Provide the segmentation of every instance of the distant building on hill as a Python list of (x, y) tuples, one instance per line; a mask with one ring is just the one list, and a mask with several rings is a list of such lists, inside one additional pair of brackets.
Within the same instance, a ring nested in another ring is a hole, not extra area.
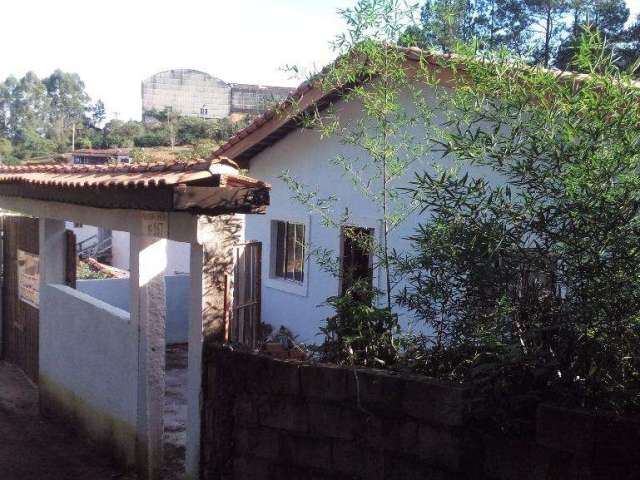
[(121, 163), (129, 163), (131, 159), (128, 149), (76, 149), (71, 154), (71, 163), (76, 164), (84, 164), (88, 165), (105, 164), (114, 162)]
[(267, 86), (229, 83), (203, 72), (189, 69), (180, 69), (160, 72), (142, 81), (142, 115), (143, 121), (150, 121), (153, 117), (150, 112), (161, 112), (168, 109), (182, 116), (198, 117), (208, 119), (218, 119), (230, 117), (235, 120), (247, 114), (259, 114), (275, 102), (281, 100), (287, 96), (290, 90), (288, 87)]

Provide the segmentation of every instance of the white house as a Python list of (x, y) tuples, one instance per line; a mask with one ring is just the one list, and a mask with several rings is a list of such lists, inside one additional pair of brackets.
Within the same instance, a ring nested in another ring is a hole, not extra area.
[[(329, 164), (338, 154), (347, 157), (364, 154), (346, 145), (338, 137), (322, 138), (319, 131), (301, 128), (298, 118), (301, 111), (315, 107), (321, 110), (330, 103), (343, 126), (362, 118), (363, 112), (358, 102), (345, 102), (336, 91), (325, 91), (311, 83), (304, 83), (280, 106), (263, 114), (213, 152), (213, 157), (226, 156), (247, 170), (250, 176), (263, 179), (272, 185), (270, 209), (266, 215), (246, 217), (243, 239), (262, 242), (262, 268), (261, 321), (274, 327), (285, 326), (303, 342), (319, 342), (319, 328), (333, 310), (325, 304), (328, 297), (338, 295), (343, 287), (340, 278), (325, 271), (308, 255), (311, 247), (334, 251), (342, 265), (365, 267), (373, 262), (352, 245), (341, 231), (323, 226), (320, 217), (309, 213), (305, 207), (291, 198), (293, 193), (279, 176), (286, 171), (299, 182), (319, 190), (320, 194), (335, 194), (339, 200), (334, 209), (339, 212), (349, 209), (351, 227), (360, 229), (380, 240), (382, 212), (358, 193), (340, 168)], [(407, 238), (414, 233), (420, 219), (415, 212), (390, 236), (390, 247), (398, 251), (406, 250), (409, 245)], [(428, 156), (416, 163), (406, 175), (405, 184), (414, 178), (414, 173), (430, 168), (434, 162), (441, 162), (439, 158)], [(171, 256), (177, 265), (167, 269), (181, 274), (180, 267), (189, 263), (187, 252), (174, 251)], [(448, 87), (454, 87), (449, 72), (434, 59), (431, 67)], [(425, 56), (421, 50), (405, 49), (408, 69)], [(128, 258), (128, 251), (117, 252), (115, 232), (113, 265), (128, 268), (125, 262), (120, 263), (118, 258)], [(372, 272), (372, 284), (382, 290), (385, 286), (380, 270)], [(425, 97), (432, 102), (436, 101), (433, 88), (421, 85)], [(407, 110), (414, 108), (415, 104), (408, 92), (401, 100)], [(411, 315), (401, 312), (401, 321), (406, 325), (412, 321)], [(425, 133), (415, 130), (416, 139)], [(121, 243), (127, 249), (128, 241)], [(493, 183), (501, 181), (494, 177)]]
[[(246, 218), (245, 239), (262, 241), (262, 321), (275, 327), (286, 326), (303, 342), (319, 342), (319, 327), (332, 310), (324, 304), (327, 298), (339, 294), (341, 287), (339, 278), (325, 271), (299, 247), (292, 247), (301, 238), (312, 248), (329, 249), (339, 255), (343, 265), (363, 261), (358, 252), (345, 243), (349, 240), (339, 231), (322, 225), (319, 216), (308, 213), (306, 208), (291, 198), (292, 192), (279, 175), (286, 171), (299, 182), (319, 190), (321, 195), (335, 194), (340, 200), (334, 209), (339, 212), (349, 208), (353, 227), (365, 229), (380, 240), (382, 213), (372, 204), (355, 191), (350, 179), (345, 177), (341, 169), (328, 163), (339, 154), (346, 156), (363, 155), (362, 151), (343, 144), (339, 138), (322, 138), (318, 130), (302, 129), (295, 120), (296, 114), (312, 106), (321, 107), (333, 101), (333, 113), (340, 119), (343, 126), (362, 117), (363, 111), (355, 101), (348, 103), (340, 99), (335, 92), (324, 92), (311, 84), (305, 83), (294, 93), (292, 102), (276, 111), (267, 112), (222, 145), (214, 154), (227, 156), (246, 168), (251, 176), (263, 179), (272, 185), (271, 207), (265, 216)], [(419, 219), (415, 213), (391, 235), (391, 247), (400, 251), (407, 248), (407, 237), (414, 233)], [(424, 162), (414, 165), (406, 180), (412, 178), (415, 171), (427, 168), (436, 158), (424, 158)], [(373, 284), (381, 289), (385, 288), (380, 272), (373, 271)], [(407, 48), (407, 60), (409, 64), (419, 58), (421, 52)], [(434, 91), (429, 87), (423, 87), (424, 94), (434, 101)], [(407, 94), (402, 101), (408, 110), (414, 105)], [(410, 318), (403, 314), (405, 324)]]

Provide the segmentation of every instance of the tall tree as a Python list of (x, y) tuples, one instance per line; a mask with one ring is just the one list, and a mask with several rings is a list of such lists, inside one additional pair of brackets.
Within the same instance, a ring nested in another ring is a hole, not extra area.
[(35, 135), (45, 136), (48, 124), (50, 101), (45, 86), (34, 72), (29, 72), (14, 85), (10, 78), (5, 84), (13, 84), (9, 109), (12, 135), (14, 142), (21, 143)]
[(14, 97), (13, 98), (14, 91), (18, 81), (14, 76), (9, 76), (4, 82), (0, 83), (0, 133), (6, 137), (11, 137), (13, 134), (12, 108)]
[(534, 53), (534, 61), (541, 64), (546, 67), (550, 66), (559, 47), (566, 33), (567, 26), (564, 17), (569, 8), (569, 0), (530, 0), (529, 6), (537, 25), (540, 38), (537, 43), (537, 47)]
[(620, 57), (621, 66), (625, 68), (635, 68), (634, 73), (636, 76), (640, 76), (640, 69), (637, 62), (640, 62), (640, 13), (632, 25), (623, 32), (621, 40), (618, 45), (618, 53)]
[(573, 0), (569, 6), (571, 23), (569, 35), (565, 39), (559, 49), (554, 64), (560, 68), (576, 68), (568, 63), (574, 57), (580, 42), (580, 37), (587, 28), (597, 31), (607, 39), (608, 45), (612, 50), (617, 50), (620, 43), (624, 41), (625, 25), (629, 18), (629, 11), (624, 0)]
[(91, 116), (90, 121), (90, 126), (96, 128), (94, 127), (99, 127), (106, 118), (106, 109), (104, 103), (101, 99), (98, 99), (96, 103), (90, 107), (90, 112)]
[(13, 151), (13, 146), (7, 138), (0, 136), (0, 164), (6, 163), (9, 158), (11, 158)]
[(479, 0), (476, 4), (476, 15), (474, 35), (482, 41), (484, 49), (495, 49), (504, 47), (517, 54), (522, 55), (526, 53), (532, 35), (531, 28), (533, 20), (528, 3), (522, 0)]
[(89, 108), (89, 97), (85, 91), (85, 86), (78, 74), (72, 73), (67, 73), (57, 69), (53, 74), (43, 80), (50, 103), (49, 113), (51, 125), (55, 134), (55, 139), (58, 144), (64, 147), (67, 144), (65, 135), (71, 131), (74, 136), (76, 126), (84, 121)]
[(450, 170), (430, 169), (416, 177), (414, 195), (424, 207), (421, 223), (412, 239), (416, 254), (408, 256), (409, 289), (402, 300), (431, 326), (436, 334), (434, 355), (425, 355), (428, 373), (446, 372), (469, 378), (485, 398), (488, 415), (514, 408), (520, 412), (535, 411), (535, 403), (551, 399), (588, 408), (634, 413), (640, 410), (640, 282), (640, 210), (640, 157), (637, 150), (640, 143), (640, 91), (627, 73), (620, 71), (598, 33), (585, 33), (574, 64), (591, 74), (576, 81), (540, 67), (529, 68), (521, 60), (506, 56), (454, 56), (448, 61), (453, 77), (465, 87), (442, 92), (439, 117), (451, 119), (435, 137), (443, 158), (440, 163), (456, 166)]
[(450, 52), (454, 50), (457, 44), (469, 42), (473, 37), (475, 30), (475, 24), (474, 4), (469, 0), (427, 0), (423, 6), (421, 12), (422, 33), (424, 43), (431, 46), (436, 46), (444, 52)]

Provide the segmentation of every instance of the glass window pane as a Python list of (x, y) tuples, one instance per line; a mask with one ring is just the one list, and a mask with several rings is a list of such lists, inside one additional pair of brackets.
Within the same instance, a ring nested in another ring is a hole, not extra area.
[(290, 279), (294, 279), (294, 271), (296, 259), (295, 258), (295, 231), (296, 233), (295, 225), (287, 223), (286, 236), (286, 244), (285, 248), (286, 254), (286, 278)]
[(284, 221), (272, 221), (274, 232), (274, 267), (273, 276), (300, 282), (304, 281), (304, 249), (305, 227), (303, 224), (291, 223)]
[(302, 282), (304, 279), (304, 241), (305, 237), (304, 230), (304, 225), (298, 223), (295, 227), (296, 234), (295, 255), (295, 259), (294, 276), (295, 280)]
[(277, 221), (276, 224), (276, 247), (275, 270), (275, 277), (284, 277), (285, 275), (284, 271), (285, 261), (285, 241), (286, 227), (285, 222)]

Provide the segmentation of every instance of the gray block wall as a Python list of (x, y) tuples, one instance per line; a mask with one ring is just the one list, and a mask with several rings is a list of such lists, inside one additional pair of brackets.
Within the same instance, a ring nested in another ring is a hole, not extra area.
[(187, 69), (177, 69), (158, 73), (142, 81), (142, 113), (145, 120), (145, 113), (153, 110), (161, 112), (168, 108), (179, 115), (213, 119), (219, 119), (229, 117), (231, 113), (239, 113), (256, 114), (262, 112), (276, 102), (285, 98), (291, 90), (287, 87), (279, 87), (243, 84), (230, 84), (222, 80), (200, 71)]
[[(155, 74), (142, 82), (142, 105), (143, 113), (151, 110), (162, 111), (169, 107), (175, 112), (182, 116), (193, 116), (214, 119), (227, 117), (230, 112), (230, 103), (231, 87), (227, 83), (204, 72), (193, 70), (171, 70)], [(206, 108), (206, 113), (202, 113), (202, 108)]]

